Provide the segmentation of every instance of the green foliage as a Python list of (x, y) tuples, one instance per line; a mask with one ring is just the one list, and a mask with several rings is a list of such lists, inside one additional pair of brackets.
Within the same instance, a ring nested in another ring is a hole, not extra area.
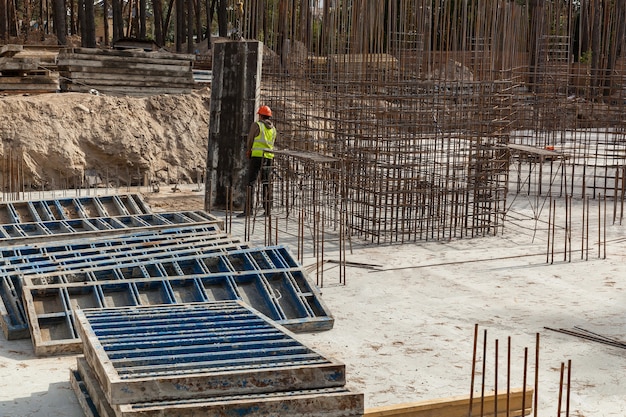
[(585, 64), (590, 63), (592, 58), (592, 51), (590, 50), (586, 50), (588, 51), (583, 52), (581, 56), (579, 58), (579, 62)]

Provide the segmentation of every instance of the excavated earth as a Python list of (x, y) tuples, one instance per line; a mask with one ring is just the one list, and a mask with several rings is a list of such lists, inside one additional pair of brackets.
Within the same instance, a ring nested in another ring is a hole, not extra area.
[(0, 150), (0, 161), (4, 166), (2, 170), (18, 178), (18, 185), (28, 190), (68, 188), (84, 185), (86, 180), (92, 185), (107, 183), (121, 185), (146, 180), (162, 183), (187, 183), (196, 181), (205, 165), (208, 133), (210, 91), (206, 88), (182, 95), (162, 95), (146, 97), (121, 97), (75, 93), (46, 94), (27, 96), (0, 96), (0, 136), (2, 143)]

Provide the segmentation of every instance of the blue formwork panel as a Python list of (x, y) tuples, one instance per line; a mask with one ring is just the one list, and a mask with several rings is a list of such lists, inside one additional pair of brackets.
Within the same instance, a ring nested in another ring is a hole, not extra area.
[(82, 340), (86, 361), (97, 376), (106, 399), (112, 406), (142, 402), (202, 398), (343, 387), (345, 383), (345, 365), (330, 358), (325, 357), (297, 341), (291, 333), (241, 302), (222, 302), (109, 309), (89, 309), (76, 311), (77, 330)]
[(85, 218), (105, 217), (139, 215), (151, 213), (149, 206), (145, 203), (139, 194), (127, 194), (125, 195), (93, 196), (75, 197), (29, 201), (0, 202), (0, 216), (5, 224), (34, 223), (49, 221), (55, 221)]
[(226, 234), (216, 224), (176, 226), (142, 232), (110, 237), (104, 236), (94, 239), (73, 239), (45, 244), (23, 245), (0, 248), (0, 276), (14, 273), (27, 274), (43, 274), (64, 268), (94, 266), (102, 264), (112, 264), (123, 258), (139, 259), (143, 257), (149, 258), (168, 257), (214, 251), (234, 250), (247, 247), (243, 242)]
[(164, 416), (191, 417), (205, 416), (238, 417), (296, 416), (301, 417), (362, 417), (364, 412), (364, 397), (362, 393), (352, 392), (344, 387), (338, 387), (293, 391), (281, 391), (259, 394), (235, 395), (187, 399), (167, 400), (116, 405), (113, 407), (109, 404), (95, 375), (85, 358), (78, 357), (76, 369), (70, 369), (70, 383), (86, 416), (91, 417), (160, 417)]
[[(121, 266), (38, 277), (27, 277), (22, 291), (35, 353), (40, 356), (80, 352), (81, 342), (77, 335), (73, 317), (75, 309), (98, 307), (145, 306), (241, 300), (274, 321), (295, 332), (310, 332), (328, 330), (333, 327), (334, 319), (323, 303), (317, 288), (311, 285), (300, 268), (237, 270), (228, 259), (250, 258), (249, 254), (259, 252), (276, 252), (283, 248), (272, 248), (240, 250), (238, 256), (220, 255), (209, 257), (169, 261), (162, 260)], [(212, 266), (230, 266), (212, 273), (205, 263), (209, 260)], [(59, 321), (58, 316), (70, 319)]]
[(189, 211), (191, 212), (157, 213), (94, 218), (81, 218), (62, 220), (56, 220), (28, 223), (0, 224), (0, 243), (5, 245), (10, 244), (19, 244), (29, 239), (34, 241), (47, 239), (74, 238), (82, 235), (114, 231), (125, 231), (129, 229), (137, 229), (170, 226), (186, 224), (213, 223), (221, 227), (222, 221), (210, 214), (203, 211)]
[(12, 280), (3, 276), (0, 280), (0, 326), (7, 340), (29, 338), (29, 333), (26, 316), (21, 301), (21, 293), (14, 285)]
[[(27, 338), (29, 335), (27, 322), (24, 315), (16, 314), (14, 305), (23, 311), (21, 282), (24, 276), (35, 276), (44, 277), (48, 274), (79, 269), (118, 265), (124, 261), (131, 260), (136, 263), (146, 260), (181, 258), (217, 252), (223, 253), (249, 247), (245, 243), (222, 232), (216, 224), (191, 224), (162, 227), (118, 236), (74, 239), (56, 242), (9, 246), (0, 248), (0, 279), (5, 284), (0, 287), (0, 315), (2, 319), (2, 329), (7, 339)], [(9, 291), (9, 286), (15, 290)]]

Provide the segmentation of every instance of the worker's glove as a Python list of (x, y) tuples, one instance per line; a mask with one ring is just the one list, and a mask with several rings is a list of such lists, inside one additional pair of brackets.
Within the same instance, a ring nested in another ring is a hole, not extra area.
[(251, 157), (251, 150), (248, 150), (246, 153), (246, 156), (249, 160)]

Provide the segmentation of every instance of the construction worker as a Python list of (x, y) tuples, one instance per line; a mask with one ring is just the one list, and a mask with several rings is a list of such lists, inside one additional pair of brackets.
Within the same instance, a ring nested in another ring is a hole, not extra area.
[(270, 177), (274, 155), (273, 151), (276, 138), (277, 132), (272, 120), (272, 111), (269, 106), (264, 105), (259, 107), (257, 113), (260, 119), (251, 125), (247, 142), (247, 156), (249, 160), (248, 186), (246, 202), (243, 213), (239, 214), (238, 217), (243, 217), (251, 214), (253, 206), (254, 186), (261, 172), (263, 206), (265, 211), (264, 215), (269, 216), (271, 208), (271, 200)]

